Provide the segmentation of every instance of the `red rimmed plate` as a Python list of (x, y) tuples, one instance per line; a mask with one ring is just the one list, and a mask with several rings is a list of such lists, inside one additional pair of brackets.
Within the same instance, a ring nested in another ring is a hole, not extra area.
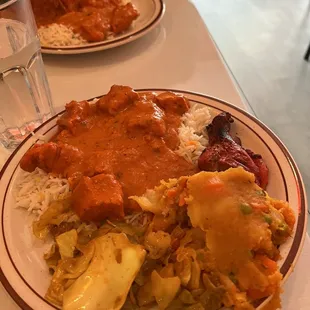
[[(34, 131), (34, 135), (29, 137), (18, 147), (5, 164), (0, 174), (1, 178), (0, 191), (0, 252), (0, 264), (1, 268), (0, 279), (6, 289), (19, 306), (23, 309), (57, 309), (43, 298), (50, 282), (50, 277), (42, 255), (47, 247), (33, 238), (30, 223), (26, 211), (14, 208), (14, 201), (12, 193), (16, 179), (20, 173), (19, 162), (24, 153), (42, 136), (49, 139), (56, 133), (57, 127), (56, 123), (57, 119), (57, 114)], [(282, 258), (278, 263), (283, 276), (283, 282), (287, 279), (294, 267), (301, 251), (306, 231), (307, 211), (307, 205), (304, 185), (299, 171), (291, 155), (276, 135), (256, 118), (239, 108), (218, 99), (203, 95), (184, 91), (172, 90), (188, 97), (191, 102), (209, 106), (214, 115), (222, 111), (231, 113), (235, 121), (234, 127), (245, 146), (262, 155), (270, 170), (270, 179), (267, 191), (272, 196), (289, 202), (295, 213), (297, 221), (293, 236), (280, 248)], [(144, 89), (138, 91), (153, 91), (157, 92), (168, 91), (165, 89)], [(259, 310), (267, 300), (258, 307)]]

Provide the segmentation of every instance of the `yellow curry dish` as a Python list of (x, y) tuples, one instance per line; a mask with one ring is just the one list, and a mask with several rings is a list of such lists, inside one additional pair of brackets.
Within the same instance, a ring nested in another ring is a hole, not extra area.
[[(44, 257), (53, 274), (50, 286), (46, 295), (47, 300), (65, 309), (157, 309), (204, 309), (217, 310), (224, 308), (239, 310), (254, 309), (257, 302), (280, 291), (282, 276), (277, 267), (277, 262), (280, 257), (279, 246), (289, 238), (294, 227), (295, 217), (292, 210), (287, 203), (272, 198), (255, 183), (255, 176), (241, 168), (231, 168), (223, 172), (201, 172), (191, 176), (167, 181), (139, 196), (128, 197), (141, 207), (141, 211), (132, 216), (119, 221), (106, 220), (98, 225), (76, 221), (75, 227), (56, 236), (54, 245)], [(40, 237), (40, 232), (50, 229), (56, 223), (65, 223), (73, 215), (69, 198), (51, 205), (38, 221), (34, 223), (34, 233)]]

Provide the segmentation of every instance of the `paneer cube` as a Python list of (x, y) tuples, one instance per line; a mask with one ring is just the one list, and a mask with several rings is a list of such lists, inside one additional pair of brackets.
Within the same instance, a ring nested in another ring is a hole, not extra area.
[(105, 219), (118, 219), (124, 217), (123, 196), (123, 192), (120, 184), (113, 175), (107, 174), (100, 174), (91, 178), (83, 176), (73, 191), (72, 196), (72, 205), (74, 210), (83, 221), (101, 221)]

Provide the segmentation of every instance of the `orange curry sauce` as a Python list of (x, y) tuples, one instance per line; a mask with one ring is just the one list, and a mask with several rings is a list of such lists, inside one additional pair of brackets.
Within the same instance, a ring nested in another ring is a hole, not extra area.
[(73, 207), (82, 220), (101, 220), (107, 218), (118, 218), (122, 217), (136, 207), (127, 198), (132, 195), (141, 195), (148, 189), (154, 188), (160, 181), (187, 175), (193, 175), (198, 169), (174, 152), (179, 146), (178, 129), (181, 123), (181, 117), (189, 108), (188, 100), (182, 96), (169, 92), (158, 95), (151, 93), (138, 94), (128, 87), (122, 86), (113, 86), (108, 94), (104, 96), (94, 104), (90, 104), (86, 101), (79, 102), (73, 101), (66, 105), (66, 111), (57, 122), (59, 126), (59, 133), (48, 143), (35, 146), (26, 153), (21, 161), (21, 168), (27, 171), (32, 171), (37, 167), (49, 172), (68, 178), (73, 192), (72, 197)]
[(74, 32), (79, 34), (86, 40), (90, 42), (95, 42), (104, 40), (111, 34), (118, 34), (123, 32), (129, 28), (134, 20), (140, 15), (131, 2), (124, 5), (122, 0), (31, 0), (33, 10), (38, 27), (45, 26), (55, 23), (65, 25), (71, 28)]

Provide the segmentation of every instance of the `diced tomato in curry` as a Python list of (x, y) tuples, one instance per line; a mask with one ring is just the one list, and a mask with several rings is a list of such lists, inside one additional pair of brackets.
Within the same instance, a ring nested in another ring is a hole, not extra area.
[(120, 218), (137, 206), (129, 203), (128, 197), (132, 195), (142, 195), (145, 191), (159, 185), (160, 181), (193, 174), (197, 172), (197, 168), (175, 152), (179, 145), (178, 130), (181, 123), (181, 117), (189, 108), (188, 100), (182, 96), (168, 92), (158, 95), (151, 93), (138, 94), (129, 87), (116, 85), (111, 88), (110, 92), (97, 101), (96, 104), (90, 104), (86, 101), (79, 102), (73, 101), (66, 105), (66, 111), (57, 122), (60, 130), (49, 143), (36, 145), (25, 154), (20, 163), (21, 168), (30, 172), (39, 167), (45, 171), (68, 178), (72, 189), (72, 205), (77, 214), (84, 220), (100, 221), (106, 218)]

